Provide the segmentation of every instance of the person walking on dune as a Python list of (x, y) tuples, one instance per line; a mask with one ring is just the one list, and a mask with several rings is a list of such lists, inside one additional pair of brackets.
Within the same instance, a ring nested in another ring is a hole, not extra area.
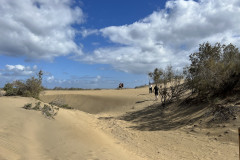
[(155, 99), (156, 100), (158, 100), (159, 90), (158, 85), (157, 87), (157, 83), (155, 87), (154, 86)]
[(150, 85), (149, 88), (149, 93), (152, 93), (152, 85)]

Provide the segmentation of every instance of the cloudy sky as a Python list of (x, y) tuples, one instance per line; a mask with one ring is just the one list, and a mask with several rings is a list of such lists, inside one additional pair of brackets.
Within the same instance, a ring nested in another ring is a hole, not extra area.
[(25, 0), (18, 1), (14, 0), (0, 0), (0, 87), (3, 87), (6, 82), (10, 82), (17, 79), (24, 80), (35, 75), (39, 70), (43, 70), (44, 74), (43, 84), (45, 87), (52, 88), (56, 86), (69, 87), (94, 88), (116, 88), (119, 82), (123, 82), (126, 87), (133, 87), (149, 83), (147, 73), (151, 71), (156, 67), (161, 68), (171, 65), (175, 68), (180, 69), (189, 63), (188, 56), (192, 53), (198, 50), (198, 45), (204, 42), (228, 44), (231, 43), (240, 48), (240, 0), (173, 0), (169, 1), (159, 0), (123, 0), (119, 1), (107, 0)]

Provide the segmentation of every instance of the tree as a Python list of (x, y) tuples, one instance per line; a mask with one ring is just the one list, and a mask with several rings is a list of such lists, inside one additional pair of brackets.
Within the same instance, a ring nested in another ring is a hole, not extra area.
[(25, 83), (21, 81), (18, 80), (11, 83), (9, 83), (5, 84), (4, 89), (6, 91), (6, 95), (9, 96), (15, 96), (17, 95), (27, 97), (39, 98), (39, 95), (43, 87), (42, 86), (42, 78), (43, 72), (40, 70), (38, 74), (38, 78), (32, 77), (28, 79), (27, 79)]
[(13, 96), (17, 95), (17, 91), (14, 87), (12, 83), (7, 83), (6, 85), (5, 83), (4, 89), (3, 87), (4, 91), (6, 91), (5, 95), (8, 96)]
[(153, 72), (149, 72), (148, 75), (154, 82), (156, 84), (161, 83), (161, 77), (163, 74), (163, 70), (158, 68), (155, 68)]
[(186, 67), (184, 72), (187, 82), (189, 88), (194, 92), (198, 93), (199, 96), (211, 96), (215, 94), (221, 94), (226, 93), (232, 90), (239, 83), (240, 73), (240, 54), (238, 48), (237, 48), (231, 44), (227, 45), (221, 45), (220, 43), (216, 43), (213, 47), (210, 43), (204, 43), (199, 45), (199, 51), (194, 53), (189, 56), (191, 62), (190, 66)]
[(156, 84), (160, 83), (160, 88), (159, 92), (161, 96), (161, 101), (164, 106), (167, 102), (175, 101), (173, 100), (179, 100), (180, 97), (183, 92), (183, 86), (181, 83), (182, 78), (183, 80), (183, 76), (175, 71), (174, 71), (172, 66), (170, 65), (168, 66), (167, 66), (165, 70), (159, 69), (157, 68), (153, 70), (155, 71), (148, 73), (149, 77), (151, 77)]

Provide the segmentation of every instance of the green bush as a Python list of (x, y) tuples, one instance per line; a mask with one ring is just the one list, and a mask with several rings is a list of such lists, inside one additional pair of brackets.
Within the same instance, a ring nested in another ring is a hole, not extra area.
[(219, 95), (226, 94), (231, 91), (239, 84), (240, 76), (240, 53), (238, 49), (231, 44), (227, 45), (221, 45), (220, 43), (216, 43), (213, 47), (210, 43), (204, 43), (199, 46), (199, 51), (190, 55), (190, 60), (191, 62), (190, 66), (186, 67), (184, 73), (187, 80), (188, 87), (194, 92), (196, 92), (199, 96), (204, 97), (209, 97), (213, 95)]
[(56, 107), (55, 110), (53, 106), (44, 104), (44, 106), (41, 111), (42, 111), (42, 114), (48, 118), (50, 118), (54, 119), (54, 116), (56, 116), (58, 111), (58, 110)]
[(71, 107), (67, 104), (62, 103), (64, 102), (58, 101), (53, 101), (48, 104), (53, 105), (54, 105), (60, 108), (69, 109), (75, 109)]
[(16, 96), (17, 94), (17, 90), (18, 89), (14, 88), (14, 84), (10, 83), (6, 83), (8, 84), (5, 84), (4, 89), (3, 87), (4, 91), (6, 91), (5, 95), (8, 96)]
[(31, 109), (36, 110), (40, 110), (41, 108), (41, 102), (37, 102), (36, 104), (35, 102), (35, 106)]
[(30, 77), (32, 78), (27, 79), (25, 83), (18, 80), (11, 83), (9, 83), (5, 84), (4, 88), (3, 88), (6, 92), (5, 96), (21, 96), (28, 97), (39, 98), (39, 95), (42, 89), (42, 71), (40, 71), (38, 75), (38, 78)]
[(41, 108), (41, 102), (37, 102), (34, 107), (32, 107), (32, 103), (26, 104), (23, 106), (24, 109), (31, 110), (41, 111), (43, 115), (47, 118), (55, 119), (54, 118), (54, 116), (56, 116), (59, 110), (59, 108), (55, 107), (51, 106), (53, 105), (44, 104), (43, 108), (42, 106)]
[(32, 104), (31, 103), (24, 105), (24, 107), (22, 108), (29, 110), (32, 108)]

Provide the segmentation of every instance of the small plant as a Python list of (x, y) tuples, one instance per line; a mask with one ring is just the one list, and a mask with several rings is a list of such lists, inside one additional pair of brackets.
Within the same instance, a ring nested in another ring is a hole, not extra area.
[(42, 109), (42, 114), (46, 116), (46, 117), (50, 117), (53, 118), (51, 111), (52, 112), (51, 106), (44, 104), (44, 107)]
[(30, 102), (29, 104), (25, 104), (23, 108), (29, 110), (31, 110), (32, 104)]
[(35, 106), (31, 109), (36, 110), (40, 110), (41, 104), (41, 102), (37, 102), (36, 104), (35, 102)]
[(69, 106), (68, 104), (64, 104), (63, 102), (55, 100), (55, 101), (50, 102), (49, 104), (54, 105), (60, 108), (69, 109), (74, 109), (74, 108)]
[(23, 108), (28, 110), (32, 110), (41, 111), (43, 115), (47, 118), (52, 118), (53, 120), (55, 115), (56, 116), (59, 109), (60, 108), (55, 107), (51, 105), (44, 104), (44, 107), (41, 108), (41, 102), (39, 102), (35, 103), (35, 105), (32, 109), (32, 105), (31, 103), (27, 104), (25, 104)]
[(71, 107), (67, 105), (69, 104), (64, 104), (58, 107), (61, 107), (59, 108), (70, 109), (74, 109)]

